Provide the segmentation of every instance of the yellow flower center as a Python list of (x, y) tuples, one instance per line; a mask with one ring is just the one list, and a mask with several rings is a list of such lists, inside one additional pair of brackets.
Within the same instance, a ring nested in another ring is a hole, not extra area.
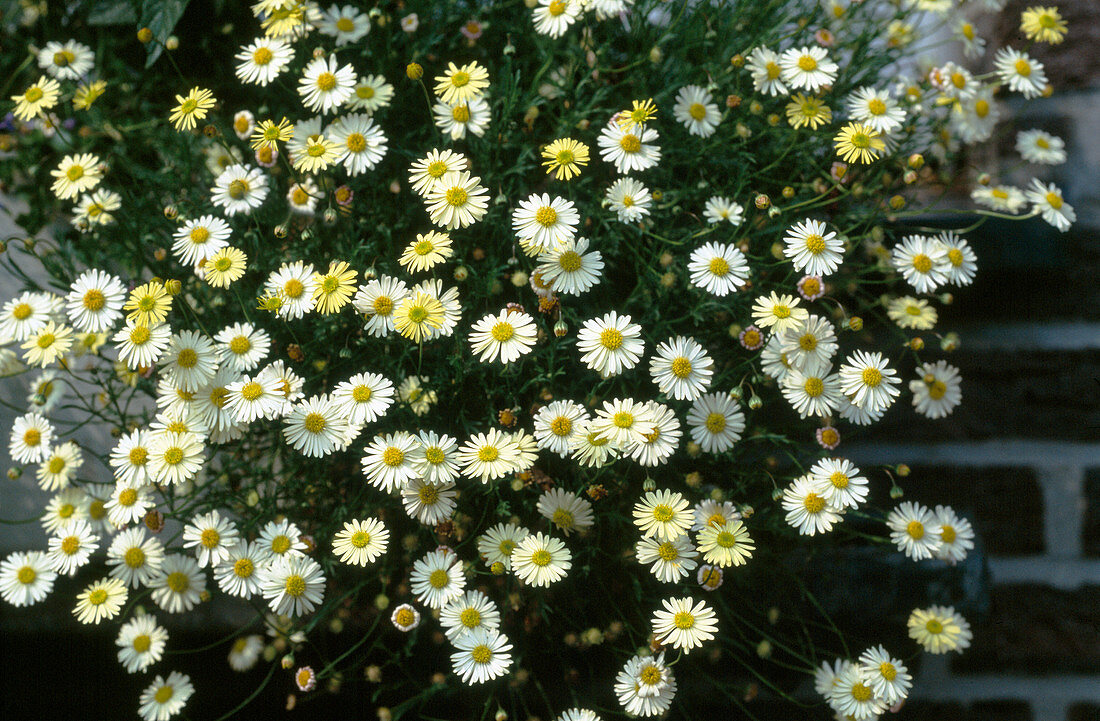
[(20, 303), (13, 308), (12, 315), (16, 320), (23, 320), (29, 317), (33, 313), (33, 309), (28, 303)]
[(773, 61), (767, 62), (765, 67), (768, 79), (771, 80), (779, 79), (781, 73), (781, 69), (779, 65)]
[(82, 301), (83, 307), (93, 312), (101, 310), (105, 306), (106, 300), (104, 293), (100, 290), (94, 288), (87, 291), (84, 296)]
[(659, 522), (664, 523), (668, 522), (674, 517), (675, 513), (669, 506), (662, 504), (658, 504), (653, 508), (652, 513), (653, 518)]
[(416, 619), (414, 613), (411, 609), (405, 608), (401, 608), (396, 613), (394, 619), (397, 625), (404, 627), (412, 625)]
[(241, 355), (251, 351), (251, 342), (245, 335), (238, 335), (231, 340), (229, 344), (230, 351), (236, 355)]
[(820, 397), (824, 390), (824, 385), (822, 379), (815, 377), (808, 377), (804, 384), (804, 391), (806, 395), (812, 398)]
[(174, 446), (169, 448), (164, 452), (163, 457), (164, 462), (169, 465), (178, 465), (184, 459), (184, 452), (178, 447)]
[(858, 702), (863, 703), (871, 700), (873, 696), (873, 691), (866, 685), (861, 682), (854, 684), (851, 688), (851, 692), (852, 698)]
[(868, 112), (873, 115), (878, 116), (882, 115), (886, 113), (886, 106), (884, 101), (876, 97), (870, 100), (867, 105)]
[(429, 577), (429, 583), (433, 588), (440, 589), (448, 585), (449, 579), (447, 571), (442, 569), (439, 569), (432, 571)]
[(306, 584), (304, 580), (301, 576), (294, 574), (290, 574), (286, 579), (284, 587), (287, 595), (295, 598), (303, 595), (306, 590)]
[(124, 557), (124, 561), (127, 566), (134, 569), (140, 568), (145, 565), (146, 556), (145, 552), (139, 547), (132, 547), (125, 552)]
[(489, 445), (484, 445), (478, 451), (477, 456), (480, 462), (494, 462), (499, 456), (499, 451), (496, 447)]
[(906, 533), (915, 540), (919, 540), (923, 538), (925, 531), (923, 524), (920, 522), (915, 520), (909, 522), (906, 527)]
[(352, 395), (353, 400), (359, 403), (369, 402), (372, 397), (373, 393), (368, 386), (360, 385), (353, 388)]
[(250, 186), (246, 180), (238, 178), (232, 181), (227, 188), (227, 193), (231, 199), (238, 200), (242, 199), (250, 191)]
[(76, 508), (73, 504), (67, 503), (61, 506), (58, 510), (58, 516), (62, 518), (68, 518), (72, 516), (75, 512)]
[(446, 191), (445, 199), (448, 204), (455, 207), (464, 205), (468, 199), (468, 194), (466, 190), (460, 187), (452, 187)]
[(727, 261), (721, 257), (716, 257), (711, 259), (708, 266), (709, 271), (714, 275), (719, 277), (723, 277), (729, 273), (730, 267)]
[(620, 411), (613, 416), (613, 422), (616, 427), (623, 428), (628, 428), (632, 426), (634, 422), (634, 417), (630, 412)]
[(470, 74), (464, 71), (458, 71), (453, 74), (450, 79), (452, 86), (456, 88), (466, 86), (470, 81)]
[(146, 653), (151, 647), (151, 639), (147, 634), (142, 634), (135, 637), (131, 643), (133, 650), (139, 653)]
[(286, 535), (279, 535), (271, 541), (271, 548), (272, 552), (281, 555), (287, 552), (291, 546), (291, 541)]
[(147, 326), (136, 326), (130, 331), (129, 338), (130, 341), (133, 345), (138, 346), (143, 345), (151, 339), (151, 332)]
[(1015, 71), (1021, 76), (1026, 77), (1030, 76), (1032, 70), (1030, 64), (1025, 60), (1021, 58), (1016, 61), (1014, 67)]
[(439, 489), (433, 485), (428, 484), (422, 486), (418, 491), (418, 500), (424, 505), (434, 505), (439, 499)]
[(380, 296), (373, 302), (373, 309), (376, 315), (383, 316), (387, 316), (391, 314), (394, 304), (391, 298), (384, 296)]
[(355, 29), (355, 25), (352, 19), (345, 17), (340, 17), (336, 23), (336, 27), (340, 32), (349, 33)]
[(928, 389), (929, 396), (934, 400), (941, 400), (946, 393), (947, 389), (946, 384), (938, 380), (934, 380)]
[(772, 309), (772, 314), (779, 319), (785, 319), (791, 316), (791, 308), (784, 304), (775, 304)]
[(722, 432), (726, 427), (727, 421), (723, 413), (711, 412), (706, 418), (705, 423), (705, 427), (709, 433), (716, 434)]
[(549, 551), (545, 549), (540, 549), (531, 554), (531, 561), (535, 566), (544, 567), (550, 564), (552, 557)]
[(273, 54), (269, 48), (265, 47), (261, 47), (253, 52), (252, 58), (254, 65), (264, 66), (271, 62), (273, 58)]
[(678, 357), (672, 361), (670, 369), (674, 376), (681, 379), (689, 377), (693, 369), (691, 361), (685, 357)]
[(578, 270), (582, 267), (582, 258), (577, 252), (570, 250), (561, 253), (558, 260), (560, 268), (566, 272), (574, 272)]
[(951, 83), (957, 88), (960, 89), (966, 86), (967, 82), (966, 76), (961, 73), (957, 72), (951, 75), (950, 78)]
[(481, 624), (481, 614), (476, 608), (467, 608), (461, 612), (459, 619), (463, 626), (470, 628), (475, 628)]
[(828, 248), (825, 239), (820, 234), (812, 233), (807, 236), (805, 242), (806, 249), (813, 255), (818, 255), (822, 253)]
[(926, 631), (931, 634), (936, 635), (943, 633), (944, 628), (941, 622), (934, 618), (928, 620), (925, 625)]
[(469, 109), (467, 105), (463, 104), (455, 106), (452, 110), (452, 117), (455, 122), (460, 123), (468, 123), (471, 117)]
[(51, 458), (48, 465), (48, 472), (55, 475), (62, 472), (65, 468), (66, 462), (63, 458), (55, 456), (56, 457)]
[(975, 103), (974, 107), (975, 113), (979, 118), (983, 118), (987, 116), (990, 110), (990, 106), (989, 102), (983, 99), (978, 99)]
[(443, 463), (445, 460), (445, 453), (439, 446), (433, 446), (425, 449), (425, 458), (427, 462), (433, 465), (437, 465)]
[(1062, 207), (1064, 202), (1061, 196), (1054, 192), (1048, 192), (1045, 196), (1047, 203), (1055, 210), (1060, 210)]
[(53, 57), (54, 64), (59, 67), (66, 67), (72, 64), (75, 60), (75, 53), (68, 49), (63, 49), (63, 50), (56, 52)]
[(233, 570), (235, 575), (240, 578), (247, 578), (251, 577), (255, 569), (254, 564), (250, 558), (240, 558), (234, 563)]
[(932, 260), (927, 254), (919, 253), (912, 257), (912, 267), (920, 273), (924, 274), (929, 272), (932, 268)]
[(157, 704), (166, 704), (174, 695), (174, 689), (170, 686), (165, 685), (159, 688), (153, 696)]
[(35, 103), (42, 99), (44, 95), (43, 90), (36, 86), (28, 89), (24, 95), (26, 102), (31, 103)]
[(190, 588), (190, 580), (186, 573), (178, 571), (169, 574), (166, 580), (166, 584), (170, 590), (176, 593), (182, 593), (186, 591)]
[(617, 350), (623, 345), (623, 334), (618, 330), (614, 328), (607, 328), (600, 334), (600, 344), (604, 347), (610, 350)]
[(371, 540), (371, 535), (364, 531), (359, 531), (351, 535), (350, 542), (353, 547), (361, 549), (367, 546)]
[(575, 155), (571, 150), (563, 149), (558, 152), (555, 157), (556, 163), (562, 166), (567, 166), (573, 164), (575, 160)]
[(802, 55), (798, 60), (797, 64), (800, 69), (806, 72), (810, 72), (816, 70), (818, 67), (818, 63), (815, 58), (809, 55)]
[(488, 663), (492, 657), (492, 651), (488, 646), (481, 644), (471, 650), (470, 654), (475, 663), (482, 664)]
[(681, 611), (676, 613), (673, 620), (677, 629), (686, 630), (693, 628), (695, 625), (695, 619), (692, 613)]
[(310, 413), (305, 417), (303, 425), (307, 432), (315, 434), (322, 432), (327, 425), (325, 417), (319, 413)]
[(862, 382), (866, 385), (873, 388), (878, 386), (882, 381), (883, 377), (881, 372), (877, 369), (873, 367), (869, 367), (864, 369), (861, 375)]
[(573, 513), (563, 508), (557, 508), (552, 515), (551, 520), (557, 527), (564, 529), (572, 529), (575, 525), (575, 518)]
[(804, 509), (811, 514), (817, 514), (823, 511), (826, 505), (825, 499), (815, 493), (811, 492), (805, 496), (803, 503)]
[(495, 324), (490, 332), (493, 339), (501, 343), (505, 342), (512, 338), (515, 332), (513, 326), (506, 322), (501, 321)]
[(355, 91), (358, 98), (366, 100), (374, 97), (376, 91), (372, 86), (366, 85), (362, 85), (357, 87)]
[(224, 387), (216, 387), (210, 393), (210, 402), (219, 409), (224, 407), (227, 401), (229, 393)]
[(957, 538), (957, 534), (954, 528), (949, 525), (943, 525), (941, 533), (941, 538), (945, 544), (953, 544)]
[(706, 115), (706, 107), (702, 104), (697, 102), (691, 104), (688, 109), (688, 113), (694, 120), (699, 121), (703, 120)]
[(638, 153), (641, 149), (641, 141), (635, 134), (625, 134), (621, 139), (619, 143), (622, 150), (627, 153)]
[(393, 446), (386, 448), (383, 454), (382, 460), (385, 465), (391, 467), (398, 467), (404, 462), (405, 456), (404, 452)]
[(263, 393), (262, 386), (257, 382), (253, 381), (245, 384), (241, 389), (241, 396), (247, 401), (256, 401)]
[(317, 78), (315, 82), (318, 89), (325, 92), (331, 91), (336, 87), (337, 81), (335, 75), (329, 72), (322, 72)]
[(545, 227), (549, 227), (555, 224), (557, 220), (557, 212), (552, 207), (544, 206), (538, 209), (535, 214), (535, 221)]
[[(120, 506), (127, 507), (134, 505), (137, 502), (138, 494), (135, 489), (127, 488), (120, 492), (118, 498), (118, 502)], [(144, 458), (141, 463), (144, 464)]]
[(555, 0), (548, 5), (548, 13), (553, 17), (559, 16), (565, 12), (567, 3), (562, 0)]

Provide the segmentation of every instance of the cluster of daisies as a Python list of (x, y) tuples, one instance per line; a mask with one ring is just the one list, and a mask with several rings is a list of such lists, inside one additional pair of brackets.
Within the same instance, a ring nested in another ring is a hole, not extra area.
[[(0, 563), (0, 598), (18, 607), (41, 602), (61, 578), (103, 559), (107, 574), (78, 593), (73, 613), (82, 624), (116, 619), (135, 594), (147, 592), (155, 608), (124, 619), (117, 638), (119, 663), (130, 673), (144, 673), (163, 659), (170, 638), (156, 615), (187, 613), (216, 592), (267, 603), (270, 646), (258, 634), (238, 638), (228, 656), (238, 672), (305, 640), (294, 621), (317, 610), (331, 590), (321, 560), (367, 568), (390, 553), (390, 515), (365, 511), (328, 538), (316, 538), (288, 517), (254, 519), (204, 502), (207, 476), (219, 453), (252, 430), (269, 428), (290, 451), (312, 459), (355, 452), (375, 511), (389, 503), (429, 530), (455, 519), (463, 487), (531, 476), (541, 455), (568, 459), (580, 473), (616, 464), (658, 469), (678, 454), (721, 456), (737, 446), (762, 398), (720, 372), (725, 350), (688, 335), (645, 328), (628, 313), (584, 309), (571, 351), (593, 381), (620, 378), (616, 398), (553, 398), (501, 427), (452, 437), (446, 429), (384, 430), (395, 403), (431, 420), (439, 391), (418, 371), (398, 378), (363, 368), (323, 389), (278, 358), (270, 331), (248, 319), (191, 330), (190, 289), (239, 292), (252, 265), (235, 242), (279, 188), (288, 213), (305, 223), (320, 212), (332, 224), (353, 203), (355, 179), (372, 174), (390, 150), (378, 118), (395, 94), (384, 76), (357, 72), (344, 53), (303, 49), (313, 30), (336, 49), (360, 47), (379, 13), (297, 0), (260, 0), (251, 6), (264, 33), (235, 54), (237, 79), (260, 88), (295, 86), (305, 116), (294, 120), (238, 109), (230, 122), (239, 145), (197, 139), (211, 178), (208, 207), (188, 218), (172, 208), (171, 254), (188, 279), (128, 283), (102, 268), (82, 271), (63, 293), (27, 290), (0, 306), (0, 376), (35, 367), (26, 412), (12, 426), (8, 452), (51, 496), (43, 515), (44, 549), (11, 554)], [(287, 259), (257, 283), (258, 311), (293, 330), (317, 317), (353, 312), (366, 337), (415, 347), (464, 333), (465, 362), (514, 368), (537, 349), (571, 333), (560, 319), (550, 335), (522, 303), (508, 303), (474, 319), (455, 287), (436, 277), (495, 203), (509, 208), (513, 238), (533, 270), (511, 276), (545, 315), (599, 285), (612, 262), (599, 238), (582, 236), (590, 199), (569, 199), (569, 184), (598, 160), (611, 177), (595, 199), (610, 219), (632, 226), (654, 222), (660, 196), (641, 179), (661, 162), (665, 112), (694, 143), (730, 127), (741, 99), (714, 102), (719, 83), (679, 86), (663, 108), (647, 97), (609, 115), (588, 140), (559, 136), (538, 149), (547, 182), (523, 198), (494, 197), (475, 169), (478, 157), (443, 145), (486, 135), (492, 123), (489, 69), (473, 61), (448, 66), (436, 76), (428, 107), (444, 144), (400, 151), (412, 160), (406, 177), (433, 229), (414, 234), (393, 258), (402, 273), (385, 274), (337, 259)], [(714, 195), (696, 209), (711, 238), (684, 248), (691, 293), (711, 304), (745, 301), (730, 335), (788, 404), (788, 417), (814, 421), (819, 449), (833, 452), (841, 442), (838, 420), (862, 427), (880, 421), (906, 388), (894, 361), (872, 348), (852, 348), (842, 336), (863, 326), (830, 296), (867, 250), (874, 270), (912, 291), (880, 300), (884, 313), (900, 330), (931, 331), (945, 287), (970, 285), (978, 268), (975, 252), (956, 232), (905, 235), (888, 249), (879, 237), (847, 238), (832, 217), (807, 211), (793, 216), (771, 254), (792, 283), (767, 283), (776, 269), (750, 266), (746, 206), (782, 213), (767, 199)], [(730, 65), (762, 100), (784, 97), (790, 129), (830, 148), (832, 191), (848, 191), (856, 166), (905, 158), (905, 183), (916, 183), (925, 161), (911, 146), (949, 150), (988, 139), (1001, 113), (993, 95), (1003, 90), (1034, 98), (1049, 89), (1041, 63), (1012, 47), (997, 51), (992, 75), (978, 78), (954, 62), (933, 68), (920, 80), (866, 85), (838, 98), (830, 93), (845, 69), (834, 31), (875, 3), (835, 4), (811, 44), (750, 48)], [(504, 615), (487, 590), (467, 586), (475, 572), (512, 575), (522, 590), (548, 588), (576, 573), (572, 550), (600, 520), (593, 499), (549, 484), (527, 512), (478, 530), (475, 554), (443, 545), (418, 555), (408, 570), (408, 600), (386, 610), (395, 629), (411, 633), (429, 616), (450, 643), (453, 673), (465, 684), (483, 684), (515, 670)], [(717, 493), (701, 500), (648, 479), (633, 504), (632, 552), (625, 556), (667, 587), (648, 620), (653, 652), (630, 657), (613, 680), (622, 709), (633, 716), (660, 716), (672, 705), (678, 687), (666, 651), (687, 654), (719, 636), (719, 616), (703, 597), (753, 557), (752, 510)], [(76, 376), (74, 358), (109, 356), (118, 381), (133, 388), (150, 377), (155, 388), (152, 421), (125, 427), (106, 458), (115, 483), (87, 483), (79, 477), (92, 451), (65, 437), (50, 414)], [(799, 535), (827, 534), (868, 499), (871, 481), (850, 459), (820, 457), (775, 494), (775, 509)], [(43, 75), (14, 100), (14, 117), (50, 137), (65, 130), (56, 112), (64, 93), (81, 113), (106, 91), (87, 45), (50, 42), (34, 55)], [(913, 682), (904, 664), (880, 646), (816, 670), (816, 688), (841, 718), (872, 719), (905, 698)], [(950, 508), (902, 501), (884, 518), (892, 543), (912, 560), (959, 563), (974, 546), (974, 528)], [(114, 222), (122, 197), (100, 185), (110, 170), (95, 152), (68, 153), (51, 172), (55, 197), (71, 202), (74, 227), (91, 234)], [(1033, 178), (1027, 191), (982, 177), (972, 197), (995, 214), (1040, 216), (1063, 232), (1076, 219), (1058, 187)], [(585, 19), (631, 22), (634, 0), (538, 0), (530, 3), (534, 32), (560, 40)], [(932, 419), (948, 416), (962, 401), (959, 369), (938, 360), (920, 363), (907, 385), (915, 411)], [(916, 609), (908, 622), (910, 637), (932, 654), (969, 646), (969, 625), (951, 608)], [(161, 720), (179, 713), (194, 690), (189, 678), (175, 671), (155, 677), (138, 702), (142, 717)], [(167, 120), (179, 131), (195, 131), (218, 103), (212, 92), (199, 86), (176, 98)], [(1066, 161), (1064, 141), (1039, 129), (1017, 134), (1016, 151), (1030, 164), (1055, 165)], [(1061, 43), (1067, 27), (1054, 7), (1025, 10), (1020, 30), (1032, 42)], [(176, 543), (159, 538), (168, 497), (198, 500)], [(884, 30), (884, 41), (894, 48), (914, 41), (915, 27), (895, 18)], [(968, 57), (985, 51), (970, 22), (956, 29)], [(302, 665), (293, 678), (303, 693), (314, 689), (319, 674)], [(917, 9), (949, 16), (951, 3), (916, 1)], [(598, 721), (594, 712), (575, 707), (559, 721)], [(940, 137), (921, 136), (930, 116), (951, 130)], [(398, 22), (400, 32), (416, 34), (421, 20), (412, 12)], [(673, 21), (660, 7), (643, 19), (660, 27)], [(472, 19), (461, 32), (473, 44), (483, 27)], [(406, 79), (421, 84), (425, 68), (411, 62)], [(460, 285), (470, 271), (458, 264), (450, 275)]]

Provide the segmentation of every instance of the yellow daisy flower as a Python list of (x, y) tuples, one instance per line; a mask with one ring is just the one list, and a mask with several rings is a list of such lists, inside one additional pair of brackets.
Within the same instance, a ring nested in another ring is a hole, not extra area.
[(615, 117), (622, 132), (629, 132), (634, 128), (642, 126), (657, 115), (657, 109), (651, 97), (643, 101), (633, 100), (631, 109), (622, 111)]
[(286, 142), (293, 137), (294, 125), (289, 122), (285, 116), (277, 124), (271, 120), (264, 120), (255, 127), (251, 137), (251, 144), (253, 149), (258, 150), (265, 148), (275, 150), (278, 142)]
[(581, 173), (580, 166), (586, 166), (589, 160), (589, 146), (569, 138), (562, 138), (551, 142), (542, 152), (543, 164), (547, 169), (547, 174), (555, 173), (555, 179), (568, 181)]
[(307, 138), (305, 150), (298, 154), (294, 162), (294, 168), (301, 172), (314, 172), (325, 169), (335, 162), (340, 153), (337, 144), (321, 135), (312, 135)]
[(815, 130), (823, 124), (829, 123), (832, 117), (830, 108), (819, 98), (805, 95), (798, 93), (792, 97), (791, 101), (786, 107), (786, 116), (792, 127), (799, 128), (807, 126)]
[(420, 291), (405, 296), (394, 313), (394, 327), (402, 335), (416, 343), (422, 342), (431, 330), (441, 329), (445, 316), (444, 309), (441, 303), (436, 297)]
[(242, 276), (247, 266), (247, 257), (244, 252), (228, 245), (220, 250), (207, 260), (204, 269), (205, 280), (214, 287), (221, 288), (227, 287)]
[(214, 106), (216, 101), (211, 91), (196, 87), (191, 89), (186, 97), (177, 95), (175, 99), (179, 105), (175, 107), (169, 119), (177, 130), (189, 130), (195, 128), (197, 120), (205, 119), (208, 110)]
[(128, 299), (123, 309), (129, 311), (127, 318), (139, 325), (154, 326), (164, 322), (172, 303), (172, 298), (167, 292), (163, 284), (158, 281), (151, 281), (132, 290)]
[(447, 71), (435, 78), (436, 82), (435, 91), (442, 101), (450, 105), (465, 103), (481, 95), (489, 85), (488, 71), (475, 61), (459, 67), (453, 63), (449, 63)]
[(845, 162), (869, 164), (878, 158), (880, 152), (884, 150), (885, 144), (878, 132), (867, 126), (859, 123), (847, 123), (834, 138), (837, 153)]
[(106, 81), (98, 80), (96, 81), (80, 84), (74, 94), (72, 102), (75, 110), (86, 110), (105, 92), (107, 85)]
[(446, 260), (452, 256), (451, 238), (448, 234), (431, 231), (426, 234), (418, 234), (415, 240), (408, 245), (399, 259), (399, 263), (411, 273), (429, 269), (435, 265)]
[(1033, 6), (1022, 11), (1020, 29), (1028, 39), (1049, 44), (1060, 44), (1064, 39), (1068, 26), (1056, 7)]
[(56, 105), (60, 91), (60, 84), (56, 80), (43, 75), (22, 94), (11, 96), (13, 100), (17, 103), (14, 112), (15, 117), (22, 120), (29, 120)]
[(342, 261), (335, 261), (330, 263), (327, 273), (314, 275), (317, 285), (312, 296), (316, 299), (316, 309), (323, 314), (330, 314), (336, 312), (349, 302), (356, 288), (357, 271), (349, 268), (349, 263)]

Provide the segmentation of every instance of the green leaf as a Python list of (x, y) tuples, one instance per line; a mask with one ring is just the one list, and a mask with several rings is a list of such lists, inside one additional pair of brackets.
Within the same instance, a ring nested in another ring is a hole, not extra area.
[(190, 0), (142, 0), (142, 11), (138, 29), (148, 27), (157, 42), (147, 44), (148, 56), (146, 62), (146, 68), (151, 67), (159, 57), (163, 49), (163, 45), (172, 32), (188, 6)]
[(91, 25), (101, 26), (134, 23), (137, 19), (137, 14), (134, 3), (122, 0), (100, 0), (92, 3), (88, 11), (87, 22)]

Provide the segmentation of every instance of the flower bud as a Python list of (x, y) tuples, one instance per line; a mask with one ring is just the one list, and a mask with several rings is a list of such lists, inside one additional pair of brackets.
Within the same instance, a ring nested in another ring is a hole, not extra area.
[(419, 80), (422, 78), (424, 71), (422, 66), (417, 63), (413, 62), (406, 65), (406, 76), (411, 80)]
[(142, 27), (137, 33), (137, 39), (143, 44), (147, 44), (153, 40), (153, 34), (150, 28), (146, 27)]
[(748, 402), (749, 408), (753, 410), (757, 410), (763, 406), (763, 400), (759, 396), (754, 393), (750, 398)]
[(656, 488), (656, 482), (652, 478), (648, 477), (643, 481), (643, 490), (648, 491), (654, 491)]
[(848, 329), (857, 332), (863, 330), (863, 323), (862, 318), (856, 316), (850, 317), (847, 323)]
[(754, 204), (757, 209), (762, 210), (766, 209), (770, 206), (771, 202), (769, 196), (762, 193), (755, 196), (754, 200)]
[(555, 323), (553, 330), (556, 337), (564, 337), (568, 332), (568, 325), (564, 321), (560, 320)]
[(22, 469), (18, 467), (10, 467), (7, 472), (7, 477), (11, 480), (16, 480), (20, 478), (22, 474)]
[(164, 207), (163, 212), (166, 219), (172, 220), (176, 219), (178, 215), (178, 207), (174, 204), (169, 204)]

